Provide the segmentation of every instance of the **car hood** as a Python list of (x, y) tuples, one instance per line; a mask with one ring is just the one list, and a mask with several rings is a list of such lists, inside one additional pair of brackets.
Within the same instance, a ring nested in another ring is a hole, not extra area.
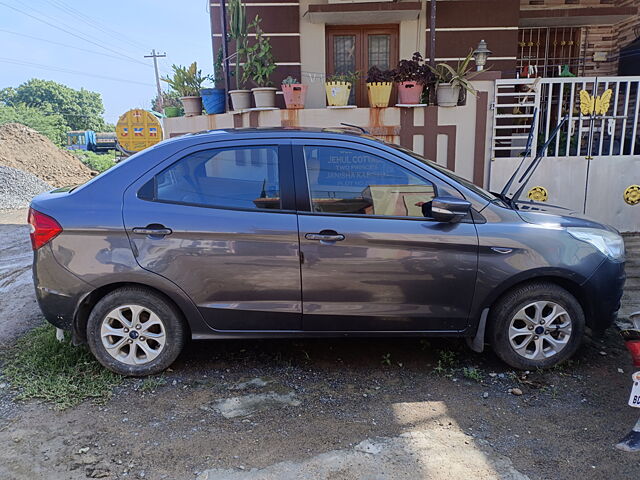
[(604, 229), (618, 233), (614, 228), (608, 225), (597, 222), (584, 216), (580, 213), (563, 207), (552, 205), (548, 205), (535, 202), (517, 202), (518, 209), (516, 211), (522, 220), (530, 224), (543, 225), (556, 224), (562, 227), (580, 227)]

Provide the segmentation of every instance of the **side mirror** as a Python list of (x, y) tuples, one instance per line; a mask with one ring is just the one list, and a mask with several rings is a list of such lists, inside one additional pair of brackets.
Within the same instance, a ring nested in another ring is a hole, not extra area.
[(470, 213), (471, 203), (466, 200), (453, 197), (437, 197), (432, 200), (431, 215), (436, 221), (454, 223), (458, 222)]

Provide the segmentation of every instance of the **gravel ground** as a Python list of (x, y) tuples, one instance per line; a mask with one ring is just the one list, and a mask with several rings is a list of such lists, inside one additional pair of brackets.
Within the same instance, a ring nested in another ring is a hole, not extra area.
[[(587, 341), (570, 364), (544, 372), (517, 373), (508, 369), (490, 352), (480, 355), (469, 352), (462, 341), (441, 339), (337, 339), (192, 342), (168, 372), (150, 390), (141, 379), (128, 379), (105, 406), (88, 402), (61, 412), (37, 402), (15, 403), (0, 378), (0, 457), (0, 477), (15, 480), (108, 478), (234, 480), (302, 479), (349, 480), (479, 479), (586, 480), (596, 479), (637, 480), (640, 476), (640, 456), (616, 451), (613, 446), (637, 420), (638, 412), (626, 406), (633, 368), (619, 336), (610, 330), (604, 339)], [(25, 217), (22, 211), (10, 218), (0, 214), (0, 245), (10, 245), (9, 253), (0, 252), (6, 291), (0, 294), (0, 330), (7, 340), (41, 320), (25, 270), (30, 255), (26, 226), (14, 224)], [(437, 369), (443, 352), (455, 353), (454, 368)], [(465, 375), (464, 368), (476, 368), (479, 375)]]
[(7, 210), (18, 209), (27, 207), (34, 196), (52, 189), (52, 187), (48, 184), (34, 175), (14, 168), (0, 165), (0, 210)]

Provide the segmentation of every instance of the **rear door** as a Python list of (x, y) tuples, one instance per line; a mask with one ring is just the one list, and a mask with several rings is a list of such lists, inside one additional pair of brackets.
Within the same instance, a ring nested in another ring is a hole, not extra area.
[(290, 143), (269, 139), (212, 143), (190, 148), (174, 156), (133, 184), (125, 193), (124, 208), (124, 222), (137, 260), (143, 268), (168, 278), (185, 291), (196, 304), (209, 325), (216, 330), (301, 330), (301, 288), (297, 223), (294, 203)]
[(470, 219), (454, 224), (437, 222), (430, 218), (430, 201), (437, 195), (460, 195), (456, 190), (399, 158), (382, 150), (352, 142), (294, 141), (296, 191), (308, 197), (299, 199), (299, 224), (302, 259), (303, 325), (307, 331), (458, 331), (466, 328), (477, 275), (478, 240), (475, 226)]

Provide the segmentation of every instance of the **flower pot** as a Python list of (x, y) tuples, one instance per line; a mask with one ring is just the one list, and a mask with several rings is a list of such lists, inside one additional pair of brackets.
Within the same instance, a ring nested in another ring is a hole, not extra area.
[(450, 84), (444, 83), (438, 84), (436, 93), (438, 106), (445, 107), (453, 107), (457, 106), (459, 100), (460, 92), (460, 86), (458, 85), (454, 86)]
[(184, 111), (185, 116), (196, 116), (202, 114), (202, 98), (199, 96), (189, 96), (185, 97), (181, 97), (180, 99), (183, 105)]
[(225, 113), (225, 90), (217, 88), (208, 88), (204, 89), (201, 89), (200, 92), (202, 99), (203, 104), (207, 114), (218, 114)]
[(415, 81), (406, 81), (398, 83), (398, 103), (403, 104), (419, 104), (420, 102), (423, 89), (423, 85), (419, 84)]
[(369, 103), (369, 107), (376, 107), (383, 108), (388, 106), (391, 94), (392, 86), (392, 82), (375, 82), (373, 83), (367, 83), (367, 88)]
[(178, 107), (174, 107), (168, 106), (170, 107), (164, 107), (163, 110), (166, 117), (176, 117), (180, 116), (180, 108)]
[(288, 109), (300, 109), (304, 108), (306, 93), (307, 89), (307, 85), (299, 84), (283, 84), (281, 85), (284, 96), (286, 107)]
[(275, 108), (275, 96), (277, 89), (273, 87), (258, 87), (251, 90), (253, 94), (256, 108)]
[(230, 90), (229, 93), (231, 97), (232, 105), (234, 111), (238, 111), (250, 108), (251, 104), (251, 94), (250, 90)]
[(348, 103), (351, 90), (353, 84), (346, 82), (326, 82), (325, 85), (328, 106), (346, 106)]

